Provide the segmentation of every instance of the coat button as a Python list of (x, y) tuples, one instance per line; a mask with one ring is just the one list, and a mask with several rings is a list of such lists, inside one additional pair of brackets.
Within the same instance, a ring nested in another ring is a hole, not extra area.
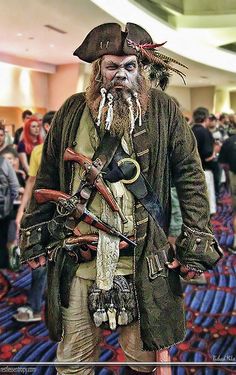
[(40, 232), (43, 230), (40, 228), (38, 228), (37, 231)]
[(201, 239), (199, 238), (198, 239), (197, 237), (196, 242), (198, 245), (201, 241)]
[(77, 145), (77, 141), (73, 141), (72, 145), (75, 146)]
[(26, 236), (30, 236), (31, 232), (29, 231), (27, 231), (26, 234)]

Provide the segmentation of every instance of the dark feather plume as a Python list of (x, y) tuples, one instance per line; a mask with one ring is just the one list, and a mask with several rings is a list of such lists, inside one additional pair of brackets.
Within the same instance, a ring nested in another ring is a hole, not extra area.
[(169, 82), (170, 75), (171, 75), (169, 71), (162, 65), (153, 63), (148, 66), (148, 72), (149, 80), (155, 84), (155, 86), (160, 86), (160, 88), (164, 91), (167, 86)]
[(166, 43), (166, 42), (159, 44), (137, 44), (131, 40), (127, 40), (130, 47), (134, 48), (139, 54), (142, 60), (143, 64), (149, 72), (149, 79), (157, 85), (158, 85), (164, 90), (168, 84), (171, 73), (171, 71), (177, 73), (182, 79), (186, 85), (185, 78), (186, 74), (174, 67), (170, 64), (176, 64), (186, 68), (188, 67), (186, 66), (175, 59), (160, 53), (157, 49)]

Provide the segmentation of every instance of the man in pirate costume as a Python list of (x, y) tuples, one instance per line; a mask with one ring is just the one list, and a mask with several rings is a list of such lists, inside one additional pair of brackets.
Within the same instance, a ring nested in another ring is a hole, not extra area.
[[(56, 355), (59, 362), (95, 362), (98, 357), (97, 351), (102, 327), (104, 323), (113, 330), (120, 325), (120, 343), (125, 354), (127, 362), (138, 362), (126, 369), (126, 374), (151, 373), (155, 369), (140, 362), (155, 362), (155, 352), (168, 347), (184, 339), (185, 329), (183, 303), (180, 275), (189, 280), (207, 269), (211, 269), (221, 256), (221, 252), (213, 236), (209, 220), (209, 209), (204, 176), (197, 150), (195, 139), (188, 125), (172, 99), (160, 90), (151, 87), (150, 80), (165, 89), (170, 72), (176, 72), (183, 78), (184, 74), (175, 67), (178, 62), (160, 53), (161, 44), (154, 44), (149, 34), (137, 24), (127, 23), (125, 31), (116, 23), (101, 24), (91, 31), (74, 54), (82, 60), (93, 64), (90, 84), (85, 93), (75, 94), (64, 103), (55, 116), (44, 146), (41, 166), (36, 180), (34, 197), (23, 220), (21, 231), (22, 262), (27, 262), (34, 268), (45, 265), (47, 258), (48, 276), (48, 291), (46, 315), (51, 340), (60, 341)], [(176, 254), (171, 248), (167, 240), (170, 215), (170, 194), (171, 178), (177, 188), (183, 219), (182, 231), (176, 242)], [(93, 366), (65, 367), (58, 365), (58, 374), (94, 374)]]

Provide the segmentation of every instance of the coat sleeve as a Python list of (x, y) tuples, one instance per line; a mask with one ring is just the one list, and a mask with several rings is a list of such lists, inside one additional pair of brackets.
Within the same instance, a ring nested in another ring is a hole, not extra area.
[[(33, 193), (29, 206), (29, 207), (24, 215), (21, 223), (20, 238), (21, 260), (24, 262), (35, 258), (42, 255), (46, 256), (46, 246), (53, 241), (50, 233), (48, 229), (48, 225), (52, 220), (55, 210), (55, 204), (51, 203), (37, 204)], [(41, 162), (33, 191), (37, 189), (46, 188), (56, 190), (60, 190), (60, 174), (59, 167), (61, 148), (63, 127), (65, 122), (64, 117), (68, 111), (69, 103), (71, 102), (70, 97), (55, 115), (49, 132), (44, 143)]]
[(180, 263), (193, 270), (202, 271), (212, 268), (222, 255), (222, 251), (219, 247), (217, 242), (214, 238), (210, 221), (210, 215), (208, 198), (205, 178), (197, 148), (196, 140), (191, 129), (178, 109), (175, 104), (170, 101), (169, 108), (171, 114), (169, 126), (170, 132), (170, 160), (173, 182), (176, 187), (180, 204), (183, 221), (181, 233), (176, 242), (176, 256)]

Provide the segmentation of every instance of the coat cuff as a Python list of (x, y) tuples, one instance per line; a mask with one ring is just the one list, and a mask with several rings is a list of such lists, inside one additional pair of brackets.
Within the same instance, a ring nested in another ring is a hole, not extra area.
[(223, 256), (223, 252), (218, 243), (212, 234), (198, 231), (190, 228), (183, 224), (182, 231), (180, 235), (176, 241), (176, 257), (181, 264), (192, 270), (203, 272), (208, 269), (212, 269), (219, 259)]

